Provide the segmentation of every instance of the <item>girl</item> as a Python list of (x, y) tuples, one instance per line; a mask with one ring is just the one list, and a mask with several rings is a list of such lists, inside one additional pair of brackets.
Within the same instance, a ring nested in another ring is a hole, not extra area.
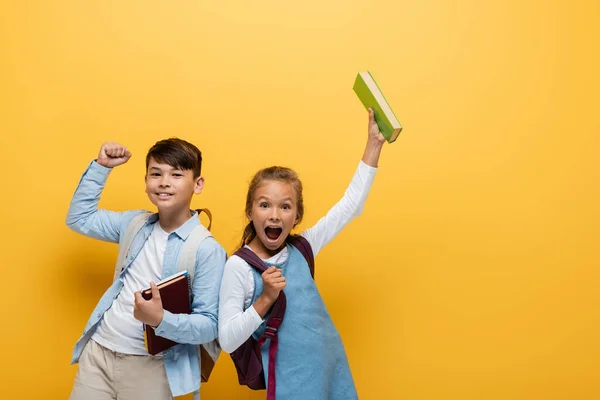
[[(231, 354), (252, 335), (257, 338), (263, 335), (265, 317), (281, 291), (285, 289), (287, 304), (284, 320), (278, 332), (279, 342), (276, 358), (276, 397), (281, 400), (296, 399), (336, 399), (345, 400), (358, 398), (341, 339), (312, 278), (306, 260), (296, 248), (285, 243), (290, 231), (302, 220), (304, 209), (301, 183), (296, 173), (289, 168), (271, 167), (258, 171), (249, 185), (245, 210), (250, 222), (245, 229), (241, 243), (261, 258), (269, 267), (262, 275), (238, 256), (233, 255), (226, 263), (220, 291), (218, 336), (222, 349)], [(360, 214), (373, 181), (380, 153), (385, 140), (375, 123), (373, 111), (369, 109), (368, 139), (361, 162), (343, 198), (314, 226), (301, 234), (309, 243), (315, 256), (328, 243), (355, 217)], [(263, 370), (268, 372), (269, 346), (268, 340), (262, 348)]]

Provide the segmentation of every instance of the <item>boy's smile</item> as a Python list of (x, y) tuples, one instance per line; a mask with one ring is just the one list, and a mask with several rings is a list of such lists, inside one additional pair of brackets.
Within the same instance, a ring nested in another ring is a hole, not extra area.
[(166, 200), (170, 199), (173, 195), (172, 193), (160, 192), (155, 194), (157, 195), (159, 200)]
[(260, 257), (268, 258), (276, 254), (284, 245), (287, 237), (297, 221), (296, 194), (292, 186), (288, 183), (272, 180), (268, 180), (255, 190), (251, 213), (248, 217), (252, 222), (255, 228), (257, 236), (251, 241), (250, 246)]

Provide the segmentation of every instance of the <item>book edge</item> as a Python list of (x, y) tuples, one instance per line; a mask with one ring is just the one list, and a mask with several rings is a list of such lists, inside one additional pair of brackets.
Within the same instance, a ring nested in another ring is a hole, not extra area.
[[(398, 129), (403, 129), (400, 123), (380, 88), (372, 75), (369, 70), (364, 72), (360, 73), (363, 80), (374, 96), (376, 101), (380, 104), (380, 106), (390, 121), (392, 125), (393, 131), (396, 131)], [(365, 80), (365, 77), (370, 78)], [(397, 127), (393, 126), (396, 125)]]
[[(163, 279), (156, 283), (155, 282), (156, 285), (159, 289), (167, 285), (164, 284), (166, 283), (170, 283), (172, 282), (169, 282), (174, 280), (180, 276), (187, 276), (189, 272), (185, 271), (181, 271), (177, 273), (169, 276)], [(151, 287), (147, 287), (147, 288), (141, 290), (142, 293), (145, 293), (151, 291)]]

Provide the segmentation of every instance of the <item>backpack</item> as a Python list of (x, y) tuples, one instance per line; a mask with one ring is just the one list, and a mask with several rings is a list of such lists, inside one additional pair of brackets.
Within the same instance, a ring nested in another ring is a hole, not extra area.
[[(198, 249), (203, 240), (212, 236), (210, 229), (212, 225), (212, 215), (208, 209), (197, 209), (198, 214), (205, 212), (209, 218), (209, 225), (207, 229), (201, 224), (192, 231), (182, 246), (178, 262), (178, 272), (187, 270), (189, 278), (190, 286), (194, 279), (196, 259)], [(120, 249), (113, 280), (116, 280), (125, 267), (125, 261), (129, 252), (133, 240), (136, 235), (146, 223), (152, 213), (143, 213), (133, 218), (127, 227), (124, 236)], [(198, 346), (198, 355), (200, 363), (201, 379), (202, 382), (207, 382), (221, 350), (217, 338), (214, 341), (204, 344)], [(199, 392), (194, 392), (194, 399), (199, 399)]]
[[(252, 389), (257, 390), (265, 389), (266, 385), (261, 356), (261, 349), (266, 340), (270, 338), (268, 380), (269, 386), (266, 400), (274, 400), (276, 387), (275, 366), (275, 360), (278, 344), (278, 330), (283, 320), (286, 307), (286, 297), (284, 291), (282, 290), (269, 312), (264, 333), (257, 342), (251, 335), (238, 349), (230, 354), (236, 368), (240, 385), (245, 385)], [(311, 275), (314, 280), (314, 256), (310, 245), (306, 239), (298, 235), (290, 236), (285, 240), (300, 251), (308, 263)], [(245, 261), (260, 273), (264, 272), (268, 267), (255, 253), (246, 248), (242, 248), (233, 253)]]

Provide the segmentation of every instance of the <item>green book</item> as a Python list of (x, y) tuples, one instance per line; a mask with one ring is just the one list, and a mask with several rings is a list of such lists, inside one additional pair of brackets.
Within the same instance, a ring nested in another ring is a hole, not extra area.
[(370, 72), (359, 72), (354, 83), (353, 89), (366, 109), (373, 108), (375, 120), (381, 132), (388, 142), (391, 143), (395, 141), (402, 129), (402, 127), (382, 93)]

